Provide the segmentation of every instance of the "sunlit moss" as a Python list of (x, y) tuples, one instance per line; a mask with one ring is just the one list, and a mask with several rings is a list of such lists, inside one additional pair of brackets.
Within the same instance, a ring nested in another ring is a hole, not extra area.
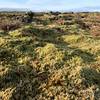
[(15, 31), (11, 31), (10, 30), (9, 35), (13, 37), (16, 37), (22, 34), (21, 33), (19, 30), (13, 30)]
[(65, 42), (70, 43), (78, 43), (78, 42), (83, 40), (83, 37), (79, 35), (65, 35), (61, 37), (63, 38)]
[(40, 59), (42, 59), (44, 64), (56, 65), (54, 64), (58, 63), (61, 63), (64, 57), (64, 52), (59, 50), (59, 49), (56, 48), (54, 44), (47, 44), (46, 46), (42, 48), (38, 48), (37, 51), (38, 54)]
[(2, 99), (9, 100), (12, 96), (13, 91), (17, 88), (14, 87), (10, 87), (5, 90), (1, 92), (0, 90), (0, 96)]
[(73, 67), (82, 66), (83, 62), (83, 59), (81, 57), (75, 56), (77, 57), (73, 57), (70, 59), (66, 61), (68, 62), (66, 62), (70, 67), (71, 69), (75, 68)]
[(7, 40), (1, 37), (0, 38), (0, 46), (5, 45), (3, 44), (7, 43)]
[(21, 64), (27, 64), (31, 61), (31, 57), (25, 56), (27, 57), (24, 57), (18, 58), (18, 62)]

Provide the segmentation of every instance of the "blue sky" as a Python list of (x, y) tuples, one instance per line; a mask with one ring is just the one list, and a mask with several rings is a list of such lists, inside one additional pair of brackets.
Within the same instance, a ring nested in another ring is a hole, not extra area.
[(27, 8), (33, 10), (39, 11), (43, 10), (41, 11), (52, 10), (57, 10), (55, 11), (64, 10), (75, 9), (79, 8), (90, 7), (100, 7), (100, 0), (0, 0), (0, 8)]

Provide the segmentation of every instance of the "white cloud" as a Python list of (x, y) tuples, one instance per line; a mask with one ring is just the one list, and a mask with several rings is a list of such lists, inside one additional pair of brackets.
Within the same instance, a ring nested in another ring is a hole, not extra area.
[(40, 0), (42, 1), (38, 0), (27, 0), (28, 1), (25, 3), (29, 4), (42, 4), (50, 2), (52, 0)]
[(10, 2), (0, 2), (0, 8), (25, 8), (26, 5), (18, 4), (20, 3)]

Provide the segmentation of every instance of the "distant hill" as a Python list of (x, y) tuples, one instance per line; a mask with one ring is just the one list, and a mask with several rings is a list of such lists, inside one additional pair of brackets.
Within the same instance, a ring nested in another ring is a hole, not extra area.
[(31, 10), (24, 8), (26, 9), (22, 8), (0, 8), (0, 12), (4, 12), (3, 11), (7, 12), (11, 12), (15, 11), (22, 12), (30, 11)]
[(92, 7), (85, 7), (79, 8), (71, 9), (68, 11), (79, 12), (100, 12), (100, 6), (96, 6)]

